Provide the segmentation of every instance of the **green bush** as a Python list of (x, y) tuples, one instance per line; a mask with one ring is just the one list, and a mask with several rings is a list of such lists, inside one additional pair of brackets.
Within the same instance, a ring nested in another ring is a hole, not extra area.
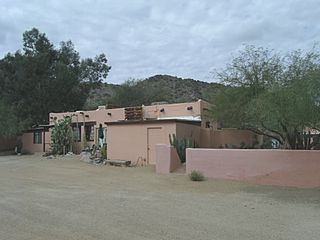
[(51, 137), (52, 144), (51, 145), (53, 154), (65, 154), (69, 151), (72, 151), (73, 138), (73, 134), (71, 126), (71, 118), (69, 117), (64, 117), (64, 118), (55, 123), (55, 124), (52, 130)]
[(189, 176), (191, 181), (203, 181), (204, 179), (204, 177), (202, 173), (198, 171), (193, 170)]

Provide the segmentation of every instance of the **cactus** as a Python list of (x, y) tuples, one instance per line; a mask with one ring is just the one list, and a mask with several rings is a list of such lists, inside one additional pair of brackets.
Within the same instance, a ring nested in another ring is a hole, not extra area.
[(181, 139), (177, 139), (175, 134), (169, 134), (169, 138), (170, 144), (171, 146), (175, 147), (175, 148), (182, 163), (184, 163), (186, 160), (186, 150), (187, 148), (191, 148), (195, 147), (195, 144), (193, 140), (191, 139), (187, 139), (185, 138)]

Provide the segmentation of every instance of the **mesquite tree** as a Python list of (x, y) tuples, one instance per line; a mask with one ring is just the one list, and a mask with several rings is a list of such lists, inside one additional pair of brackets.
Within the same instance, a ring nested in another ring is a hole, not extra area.
[[(61, 42), (59, 46), (54, 46), (44, 33), (42, 33), (37, 29), (33, 28), (23, 34), (23, 48), (13, 53), (9, 53), (0, 60), (0, 100), (6, 105), (11, 107), (13, 113), (19, 122), (24, 122), (27, 128), (37, 124), (48, 124), (48, 116), (50, 112), (57, 112), (74, 111), (82, 108), (89, 94), (90, 90), (106, 79), (110, 68), (108, 65), (106, 56), (101, 54), (92, 59), (90, 58), (81, 59), (79, 55), (71, 41)], [(17, 124), (11, 124), (11, 128), (15, 128)], [(13, 131), (7, 131), (6, 134), (10, 134)], [(0, 118), (0, 125), (3, 123)]]

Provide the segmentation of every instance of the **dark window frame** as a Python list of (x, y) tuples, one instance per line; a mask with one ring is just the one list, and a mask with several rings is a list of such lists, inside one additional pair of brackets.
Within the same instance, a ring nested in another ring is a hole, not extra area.
[[(86, 123), (85, 126), (84, 130), (85, 132), (86, 141), (89, 142), (94, 142), (94, 133), (95, 127), (94, 129), (95, 124), (93, 123)], [(90, 131), (87, 130), (90, 128)]]
[(33, 134), (33, 144), (42, 144), (43, 142), (43, 131), (37, 130), (39, 131), (34, 131)]
[(76, 142), (81, 142), (81, 126), (82, 125), (78, 124), (78, 130), (79, 136), (78, 134), (78, 139), (76, 139), (75, 133), (77, 132), (75, 131), (77, 127), (77, 126), (76, 124), (72, 124), (72, 128), (74, 140)]

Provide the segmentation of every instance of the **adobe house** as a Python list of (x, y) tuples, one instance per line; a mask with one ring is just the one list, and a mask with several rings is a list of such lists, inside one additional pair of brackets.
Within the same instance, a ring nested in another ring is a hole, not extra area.
[(35, 126), (32, 128), (23, 132), (22, 136), (18, 136), (18, 139), (21, 139), (23, 145), (22, 146), (23, 151), (22, 152), (32, 153), (39, 152), (46, 152), (50, 151), (51, 136), (51, 132), (48, 130), (54, 125), (38, 125), (40, 126)]
[[(56, 113), (50, 113), (49, 116), (50, 121), (48, 126), (40, 126), (25, 133), (22, 137), (24, 151), (33, 152), (42, 152), (49, 151), (51, 132), (50, 128), (57, 121), (67, 116), (71, 118), (73, 131), (75, 133), (75, 142), (73, 147), (73, 151), (78, 154), (82, 151), (85, 141), (90, 148), (94, 144), (98, 144), (98, 132), (99, 124), (103, 124), (105, 140), (104, 141), (107, 145), (107, 154), (109, 159), (116, 160), (128, 160), (135, 162), (139, 159), (151, 164), (155, 164), (155, 144), (169, 144), (169, 134), (174, 134), (179, 138), (186, 138), (193, 139), (197, 146), (206, 148), (219, 147), (223, 146), (233, 140), (232, 144), (240, 143), (244, 138), (247, 141), (254, 141), (254, 134), (248, 131), (241, 133), (234, 129), (227, 132), (223, 130), (217, 130), (217, 126), (210, 118), (208, 112), (210, 104), (202, 100), (195, 101), (197, 102), (178, 103), (174, 104), (156, 103), (150, 106), (146, 106), (122, 108), (111, 108), (108, 106), (100, 106), (97, 110)], [(237, 133), (236, 139), (232, 139), (233, 132)]]
[(169, 139), (169, 134), (175, 134), (177, 138), (184, 138), (193, 139), (198, 146), (200, 142), (200, 137), (201, 121), (178, 119), (173, 118), (171, 119), (145, 120), (139, 121), (126, 121), (112, 122), (108, 124), (108, 133), (107, 137), (108, 151), (108, 159), (114, 159), (129, 160), (135, 162), (139, 160), (151, 164), (155, 164), (155, 148), (156, 144), (170, 144)]
[[(94, 144), (98, 144), (98, 130), (99, 124), (103, 125), (105, 132), (105, 143), (113, 145), (111, 139), (116, 139), (116, 136), (112, 136), (113, 134), (117, 134), (114, 129), (121, 125), (128, 131), (127, 135), (134, 131), (135, 127), (143, 123), (148, 124), (153, 122), (153, 126), (159, 127), (161, 124), (166, 125), (170, 122), (173, 123), (179, 121), (192, 126), (196, 125), (200, 127), (211, 126), (212, 123), (208, 120), (205, 121), (205, 112), (207, 112), (209, 108), (209, 104), (204, 101), (200, 100), (195, 102), (171, 104), (161, 103), (156, 103), (150, 106), (140, 106), (140, 112), (141, 116), (137, 118), (130, 118), (130, 108), (109, 108), (109, 106), (99, 106), (97, 110), (55, 113), (49, 113), (49, 119), (50, 121), (48, 125), (37, 126), (25, 132), (22, 137), (23, 145), (25, 150), (31, 152), (44, 152), (49, 150), (50, 139), (51, 135), (50, 128), (54, 126), (54, 123), (67, 116), (71, 118), (73, 131), (79, 133), (75, 135), (77, 139), (74, 149), (76, 153), (81, 153), (84, 141), (84, 137), (90, 147)], [(107, 151), (113, 153), (112, 148)], [(128, 123), (128, 127), (124, 127), (124, 126)], [(168, 133), (176, 133), (171, 131)]]
[[(132, 108), (108, 108), (108, 106), (101, 106), (96, 110), (59, 113), (49, 113), (50, 125), (66, 116), (71, 116), (73, 132), (79, 132), (77, 141), (74, 147), (74, 152), (79, 153), (82, 151), (84, 138), (90, 147), (94, 144), (98, 144), (98, 132), (99, 124), (103, 125), (105, 132), (105, 138), (104, 142), (107, 144), (108, 152), (108, 158), (135, 161), (140, 157), (151, 163), (154, 163), (154, 145), (157, 143), (169, 143), (169, 134), (175, 134), (180, 137), (189, 137), (194, 138), (196, 142), (200, 142), (200, 130), (201, 126), (205, 127), (205, 125), (210, 126), (210, 121), (205, 119), (205, 114), (208, 110), (209, 104), (204, 101), (200, 100), (196, 102), (171, 104), (161, 103), (156, 103), (150, 106), (143, 106)], [(189, 131), (196, 127), (197, 130)], [(124, 147), (127, 150), (123, 151)]]

